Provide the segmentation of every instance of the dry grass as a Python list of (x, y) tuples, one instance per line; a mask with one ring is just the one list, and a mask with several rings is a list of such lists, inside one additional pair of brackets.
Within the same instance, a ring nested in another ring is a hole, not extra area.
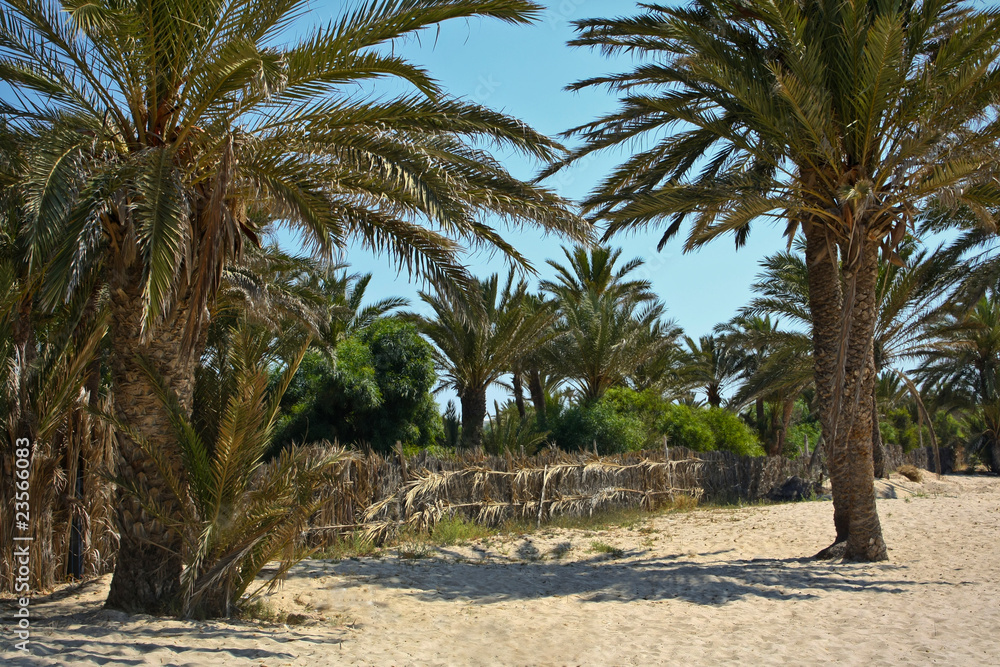
[(918, 468), (912, 465), (906, 465), (898, 466), (896, 471), (911, 481), (919, 483), (923, 481), (923, 472)]

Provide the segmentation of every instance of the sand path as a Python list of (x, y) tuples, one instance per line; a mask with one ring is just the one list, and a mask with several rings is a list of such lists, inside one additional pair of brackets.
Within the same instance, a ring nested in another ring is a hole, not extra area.
[[(295, 626), (165, 620), (100, 610), (108, 577), (36, 600), (31, 656), (3, 653), (6, 665), (267, 665), (448, 665), (855, 664), (1000, 664), (1000, 477), (951, 477), (921, 485), (896, 482), (897, 498), (878, 501), (891, 561), (874, 565), (827, 563), (800, 559), (826, 546), (832, 536), (832, 506), (826, 501), (665, 514), (609, 531), (547, 530), (524, 538), (496, 539), (405, 559), (394, 553), (380, 559), (304, 562), (270, 602), (294, 614)], [(8, 650), (11, 630), (5, 619), (2, 647)], [(595, 542), (621, 551), (614, 553), (595, 552)]]

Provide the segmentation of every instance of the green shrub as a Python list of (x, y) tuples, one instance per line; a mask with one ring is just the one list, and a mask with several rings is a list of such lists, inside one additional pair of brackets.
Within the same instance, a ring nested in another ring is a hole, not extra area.
[(715, 438), (711, 428), (700, 416), (697, 409), (687, 405), (672, 404), (667, 407), (658, 424), (658, 430), (669, 436), (671, 446), (678, 446), (697, 451), (711, 451), (715, 449)]
[(725, 409), (712, 407), (700, 410), (702, 418), (711, 430), (714, 440), (714, 449), (728, 451), (745, 456), (764, 456), (765, 453), (754, 431), (737, 415)]
[(549, 421), (552, 427), (550, 439), (566, 450), (591, 450), (596, 441), (599, 454), (613, 454), (642, 449), (647, 439), (647, 428), (638, 416), (618, 412), (611, 403), (602, 400), (587, 404), (570, 406), (562, 410)]
[(430, 345), (420, 337), (413, 325), (394, 318), (384, 318), (373, 323), (356, 336), (349, 338), (337, 346), (335, 364), (315, 350), (307, 354), (282, 403), (284, 413), (275, 442), (277, 450), (293, 442), (336, 441), (347, 444), (365, 442), (382, 452), (390, 451), (398, 440), (405, 445), (427, 447), (444, 439), (444, 426), (431, 390), (436, 381)]

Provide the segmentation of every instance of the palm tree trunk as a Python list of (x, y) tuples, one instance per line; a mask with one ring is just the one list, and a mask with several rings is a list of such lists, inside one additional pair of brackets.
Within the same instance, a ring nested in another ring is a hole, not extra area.
[(885, 450), (881, 435), (877, 402), (873, 392), (871, 403), (873, 463), (874, 476), (877, 478), (885, 478), (887, 474), (885, 460)]
[(529, 373), (529, 389), (531, 400), (534, 405), (537, 423), (539, 429), (544, 429), (546, 422), (546, 410), (544, 390), (541, 381), (540, 372), (538, 368), (532, 368)]
[[(136, 280), (127, 280), (111, 287), (112, 339), (111, 371), (115, 389), (115, 409), (117, 418), (135, 431), (162, 455), (179, 485), (181, 498), (174, 493), (153, 461), (124, 433), (118, 433), (118, 471), (123, 481), (145, 490), (171, 520), (182, 514), (182, 503), (189, 503), (183, 463), (166, 410), (139, 364), (138, 354), (146, 358), (176, 395), (183, 410), (190, 414), (193, 399), (195, 356), (184, 349), (184, 318), (177, 317), (158, 328), (152, 341), (140, 344), (141, 292)], [(165, 524), (161, 517), (151, 516), (135, 497), (119, 490), (116, 515), (120, 536), (120, 547), (107, 602), (107, 606), (134, 612), (164, 613), (176, 610), (180, 588), (182, 537), (176, 529)]]
[(486, 391), (466, 388), (459, 394), (462, 412), (462, 446), (466, 448), (473, 448), (481, 446), (483, 426), (487, 411)]
[(776, 443), (774, 455), (779, 456), (783, 455), (787, 435), (794, 409), (794, 398), (790, 399), (781, 400), (782, 410), (781, 423), (776, 434)]
[(819, 224), (804, 226), (806, 241), (806, 254), (810, 308), (812, 323), (814, 374), (818, 414), (821, 425), (825, 452), (833, 489), (834, 521), (836, 536), (832, 546), (820, 552), (816, 557), (827, 557), (836, 555), (837, 547), (846, 543), (850, 523), (846, 498), (839, 494), (841, 471), (836, 465), (840, 460), (830, 456), (834, 435), (834, 390), (837, 379), (837, 361), (840, 338), (840, 320), (843, 300), (838, 263), (838, 253), (836, 244), (829, 240), (824, 229)]
[(709, 383), (705, 388), (707, 399), (707, 401), (711, 407), (718, 408), (721, 406), (721, 396), (719, 392), (720, 386), (714, 383)]
[(841, 472), (839, 496), (845, 497), (849, 513), (849, 528), (844, 556), (845, 560), (879, 561), (887, 559), (887, 548), (883, 538), (876, 506), (872, 444), (873, 414), (871, 403), (875, 385), (875, 373), (872, 354), (877, 307), (878, 247), (862, 236), (858, 258), (853, 267), (845, 267), (845, 284), (853, 286), (853, 304), (846, 348), (843, 394), (838, 426), (838, 436), (831, 454)]
[(513, 374), (513, 379), (512, 384), (515, 403), (520, 418), (524, 420), (526, 416), (526, 410), (523, 393), (523, 385), (521, 375), (519, 371), (515, 371)]

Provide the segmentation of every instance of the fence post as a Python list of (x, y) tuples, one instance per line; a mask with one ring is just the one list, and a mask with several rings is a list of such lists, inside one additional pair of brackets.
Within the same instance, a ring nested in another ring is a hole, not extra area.
[(540, 494), (539, 508), (536, 527), (540, 527), (543, 514), (546, 488), (548, 477), (548, 467), (546, 464), (543, 471), (543, 481)]

